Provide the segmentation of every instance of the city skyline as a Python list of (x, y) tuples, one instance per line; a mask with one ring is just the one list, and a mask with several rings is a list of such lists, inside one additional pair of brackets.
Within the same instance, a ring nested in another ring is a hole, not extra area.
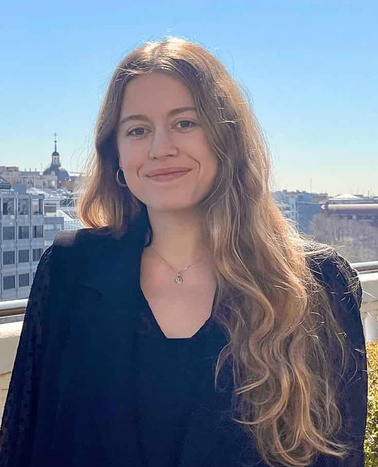
[[(313, 189), (314, 184), (312, 176), (302, 184), (298, 186), (289, 186), (289, 184), (283, 185), (278, 183), (278, 176), (275, 176), (273, 166), (272, 174), (271, 191), (281, 191), (285, 190), (293, 192), (294, 191), (303, 191), (311, 193), (327, 193), (330, 197), (342, 194), (350, 194), (367, 196), (373, 197), (378, 195), (378, 193), (372, 189), (366, 189), (366, 187), (360, 188), (361, 187), (352, 188), (348, 190), (335, 191), (334, 186), (332, 190), (322, 189)], [(46, 168), (50, 166), (51, 162), (51, 154), (48, 162), (41, 162), (35, 167), (22, 167), (16, 163), (11, 164), (9, 163), (0, 164), (7, 167), (18, 167), (20, 171), (39, 172), (42, 174)], [(83, 170), (72, 170), (68, 169), (69, 172), (76, 175), (84, 173), (86, 167), (83, 167)], [(57, 147), (57, 134), (54, 132), (54, 145), (52, 153)], [(61, 165), (66, 168), (64, 164)]]
[[(338, 193), (330, 191), (324, 190), (314, 190), (312, 187), (313, 183), (310, 177), (309, 184), (309, 189), (305, 188), (291, 187), (285, 186), (278, 188), (276, 186), (272, 186), (271, 189), (272, 192), (285, 191), (292, 193), (299, 192), (303, 192), (315, 194), (326, 194), (330, 198), (340, 195), (344, 195), (347, 194), (356, 196), (356, 195), (373, 198), (377, 197), (377, 194), (373, 191), (367, 190), (359, 190), (358, 186), (356, 190), (351, 190)], [(0, 167), (13, 168), (17, 168), (21, 172), (34, 174), (38, 172), (42, 176), (44, 171), (51, 165), (51, 161), (47, 164), (40, 163), (40, 168), (37, 167), (33, 168), (23, 168), (15, 164), (4, 164), (0, 165)], [(76, 178), (84, 174), (86, 172), (74, 171), (68, 171)], [(5, 174), (0, 171), (0, 177)]]
[(345, 193), (378, 194), (378, 95), (377, 91), (378, 65), (375, 57), (378, 44), (376, 26), (378, 18), (378, 3), (369, 0), (359, 4), (345, 1), (244, 1), (226, 2), (194, 1), (187, 7), (173, 8), (169, 1), (147, 2), (142, 10), (138, 5), (112, 1), (107, 6), (95, 1), (89, 15), (86, 7), (68, 0), (64, 5), (54, 5), (46, 1), (31, 4), (25, 1), (5, 5), (0, 30), (0, 46), (3, 68), (0, 80), (0, 96), (3, 111), (0, 116), (0, 165), (15, 165), (23, 169), (44, 170), (49, 163), (56, 131), (63, 166), (70, 172), (80, 172), (91, 149), (94, 124), (112, 70), (126, 53), (144, 41), (176, 35), (197, 41), (217, 56), (247, 92), (268, 143), (273, 163), (273, 190), (285, 189), (324, 192), (334, 195)]

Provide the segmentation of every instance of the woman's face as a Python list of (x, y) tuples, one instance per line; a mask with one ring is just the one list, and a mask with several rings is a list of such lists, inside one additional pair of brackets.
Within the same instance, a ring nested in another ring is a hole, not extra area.
[[(131, 192), (151, 210), (162, 211), (171, 211), (195, 209), (209, 193), (215, 180), (218, 164), (217, 158), (211, 148), (195, 108), (193, 98), (188, 88), (179, 80), (161, 72), (155, 72), (149, 75), (144, 75), (133, 78), (126, 87), (121, 110), (120, 121), (117, 134), (117, 143), (121, 167), (124, 173), (126, 182)], [(165, 169), (166, 175), (154, 176), (154, 171)]]

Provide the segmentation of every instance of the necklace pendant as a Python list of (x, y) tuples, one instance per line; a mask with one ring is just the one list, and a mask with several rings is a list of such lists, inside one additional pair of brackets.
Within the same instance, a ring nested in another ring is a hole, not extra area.
[(178, 272), (174, 280), (175, 283), (178, 284), (182, 284), (183, 282), (183, 278), (181, 272)]

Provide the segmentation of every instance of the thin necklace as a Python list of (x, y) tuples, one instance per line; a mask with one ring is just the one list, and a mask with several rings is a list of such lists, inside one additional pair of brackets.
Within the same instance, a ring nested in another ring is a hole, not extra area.
[(151, 248), (159, 258), (163, 260), (173, 271), (177, 272), (173, 281), (177, 284), (181, 285), (184, 281), (182, 274), (192, 266), (197, 263), (201, 261), (204, 257), (205, 255), (200, 258), (193, 263), (181, 270), (177, 271), (177, 269), (170, 265), (166, 259), (158, 253), (152, 245), (150, 245)]

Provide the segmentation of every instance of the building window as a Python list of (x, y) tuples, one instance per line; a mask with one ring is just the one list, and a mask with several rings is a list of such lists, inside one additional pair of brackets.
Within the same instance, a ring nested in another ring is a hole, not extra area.
[(18, 229), (18, 239), (28, 239), (29, 237), (29, 226), (19, 226)]
[(15, 238), (15, 228), (13, 227), (3, 227), (3, 240), (14, 240)]
[(8, 265), (15, 264), (15, 251), (4, 251), (3, 254), (3, 265)]
[(32, 214), (35, 215), (39, 214), (43, 214), (43, 200), (39, 199), (32, 199), (31, 204), (32, 202)]
[(39, 225), (37, 226), (33, 226), (33, 238), (43, 238), (43, 225)]
[(43, 249), (41, 248), (37, 249), (33, 249), (33, 261), (39, 261), (40, 257), (41, 258), (43, 251)]
[(3, 277), (3, 288), (4, 290), (8, 290), (15, 289), (15, 275), (10, 275), (12, 276), (7, 276)]
[(30, 285), (29, 274), (30, 273), (25, 273), (23, 274), (19, 274), (19, 287), (25, 287)]
[(22, 198), (18, 200), (18, 213), (21, 215), (28, 215), (29, 213), (29, 206), (28, 199), (22, 199)]
[(57, 210), (57, 209), (56, 205), (51, 205), (45, 204), (45, 214), (56, 214)]
[(14, 198), (3, 198), (2, 205), (2, 214), (5, 215), (14, 215)]
[(30, 250), (19, 250), (18, 255), (18, 259), (19, 263), (24, 263), (29, 262), (29, 256), (30, 258), (29, 251)]

